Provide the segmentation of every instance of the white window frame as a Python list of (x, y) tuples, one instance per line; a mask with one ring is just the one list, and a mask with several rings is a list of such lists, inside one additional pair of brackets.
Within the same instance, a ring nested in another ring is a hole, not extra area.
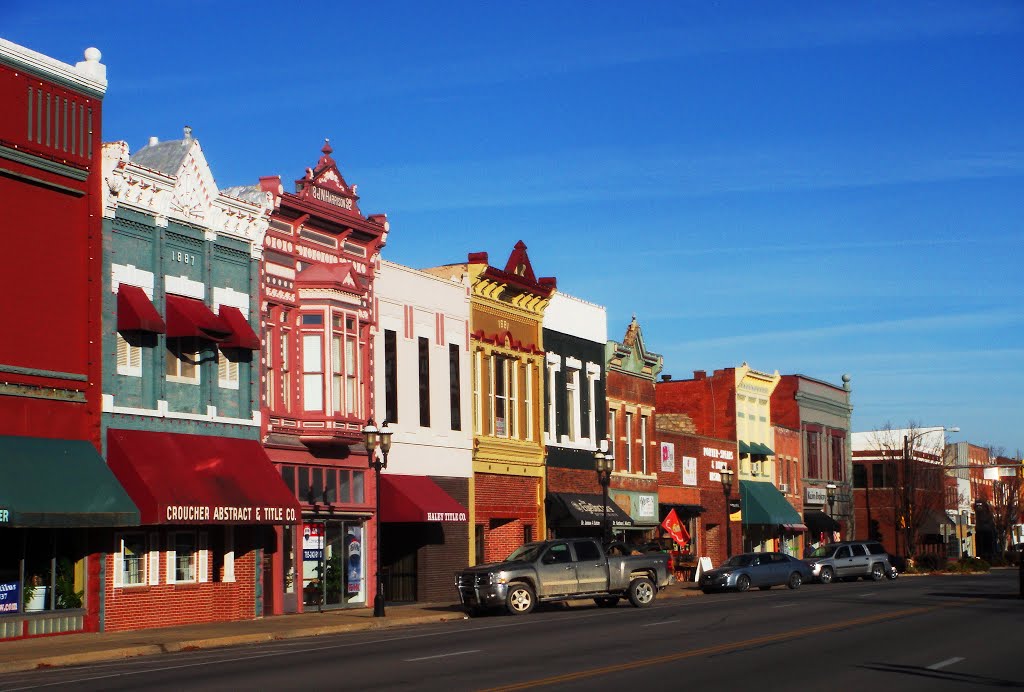
[(641, 414), (640, 419), (641, 423), (640, 430), (641, 456), (641, 463), (642, 473), (646, 475), (648, 472), (648, 460), (649, 456), (648, 452), (647, 435), (647, 428), (649, 417), (645, 415)]
[[(197, 385), (201, 384), (201, 366), (200, 357), (201, 351), (198, 343), (189, 339), (172, 338), (167, 340), (167, 346), (165, 352), (165, 375), (168, 382), (183, 384)], [(194, 376), (182, 375), (183, 370), (182, 366), (186, 361), (186, 356), (194, 356), (194, 363), (189, 363), (193, 365)], [(194, 351), (184, 349), (183, 345), (189, 342), (194, 347)], [(175, 373), (168, 372), (168, 365), (173, 362), (175, 366)]]
[(325, 387), (323, 349), (324, 332), (320, 331), (302, 331), (302, 405), (304, 411), (321, 412), (325, 411), (324, 391)]
[(117, 373), (121, 375), (133, 377), (142, 377), (142, 372), (141, 360), (142, 356), (142, 345), (137, 346), (130, 343), (121, 332), (116, 332), (116, 349)]
[(618, 419), (618, 408), (609, 408), (608, 413), (608, 423), (609, 429), (607, 432), (611, 451), (613, 455), (613, 465), (617, 467), (620, 463), (615, 453), (617, 447), (618, 435), (617, 425)]
[(567, 409), (567, 420), (568, 426), (566, 441), (570, 444), (576, 444), (580, 441), (581, 407), (580, 374), (582, 365), (578, 360), (572, 359), (566, 359), (566, 388), (565, 397)]
[(632, 464), (633, 458), (633, 451), (632, 447), (633, 441), (633, 432), (632, 428), (633, 422), (633, 412), (627, 411), (625, 415), (625, 436), (626, 440), (625, 451), (625, 469), (627, 473), (633, 473), (633, 468)]
[(526, 441), (534, 441), (534, 413), (532, 405), (533, 401), (532, 392), (533, 388), (534, 370), (533, 364), (528, 361), (525, 364), (525, 398), (524, 403), (526, 422)]
[(589, 407), (588, 416), (590, 435), (589, 440), (595, 448), (600, 443), (596, 428), (596, 382), (600, 377), (600, 366), (592, 363), (586, 363), (586, 369), (587, 389), (590, 403)]
[[(166, 577), (168, 584), (176, 584), (199, 583), (206, 580), (201, 578), (201, 567), (205, 572), (205, 545), (200, 545), (200, 539), (206, 535), (195, 531), (175, 531), (168, 534)], [(190, 557), (191, 578), (178, 579), (178, 564), (179, 558), (177, 541), (179, 536), (192, 536), (193, 550)]]
[(473, 353), (473, 371), (472, 375), (473, 397), (473, 431), (478, 434), (483, 434), (483, 414), (481, 392), (483, 361), (483, 352), (478, 350)]
[(520, 439), (520, 432), (521, 426), (518, 406), (519, 402), (518, 396), (520, 375), (520, 363), (518, 359), (510, 358), (507, 361), (509, 365), (508, 391), (507, 398), (510, 421), (509, 430), (510, 436), (516, 439)]
[(547, 407), (547, 412), (546, 410), (548, 431), (546, 439), (547, 443), (556, 443), (559, 439), (557, 433), (557, 411), (556, 388), (556, 374), (561, 370), (561, 359), (559, 355), (554, 353), (548, 353), (546, 356), (546, 364), (548, 376)]
[(235, 572), (235, 554), (234, 527), (227, 524), (224, 528), (224, 551), (223, 568), (224, 572), (222, 581), (228, 583), (236, 581)]
[[(116, 546), (114, 557), (114, 586), (120, 588), (130, 588), (147, 586), (151, 577), (151, 563), (149, 547), (146, 535), (141, 532), (125, 532), (116, 534), (115, 540)], [(137, 557), (138, 569), (138, 580), (130, 582), (125, 581), (126, 572), (125, 565), (125, 539), (131, 537), (137, 537), (142, 548)]]

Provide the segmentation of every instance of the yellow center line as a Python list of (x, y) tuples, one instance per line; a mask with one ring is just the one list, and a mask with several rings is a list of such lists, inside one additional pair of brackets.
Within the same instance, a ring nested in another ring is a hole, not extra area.
[[(912, 608), (828, 624), (805, 628), (738, 641), (732, 642), (619, 664), (559, 675), (505, 686), (490, 688), (481, 692), (502, 692), (527, 689), (583, 679), (613, 673), (672, 662), (694, 657), (712, 655), (760, 645), (804, 637), (808, 635), (872, 623), (877, 621), (920, 614), (935, 610), (941, 606), (934, 605)], [(943, 604), (943, 608), (961, 603), (952, 604)]]

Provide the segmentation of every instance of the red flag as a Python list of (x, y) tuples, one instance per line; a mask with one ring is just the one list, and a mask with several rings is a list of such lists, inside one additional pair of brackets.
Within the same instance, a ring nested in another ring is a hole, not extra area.
[(688, 543), (691, 537), (686, 528), (679, 519), (673, 507), (669, 512), (661, 525), (670, 535), (677, 544), (682, 546)]

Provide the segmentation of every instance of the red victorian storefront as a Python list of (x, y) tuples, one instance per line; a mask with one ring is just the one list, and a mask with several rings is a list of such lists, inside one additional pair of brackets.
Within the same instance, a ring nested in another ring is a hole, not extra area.
[(261, 444), (253, 439), (110, 428), (108, 432), (108, 464), (139, 510), (141, 525), (115, 533), (114, 552), (106, 558), (102, 620), (106, 632), (204, 622), (251, 619), (263, 615), (263, 565), (275, 547), (273, 525), (295, 524), (300, 514), (299, 505), (268, 458)]

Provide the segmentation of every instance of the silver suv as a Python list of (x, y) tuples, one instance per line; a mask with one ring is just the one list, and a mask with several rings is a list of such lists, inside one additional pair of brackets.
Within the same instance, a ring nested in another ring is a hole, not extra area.
[(891, 567), (886, 550), (880, 543), (873, 541), (842, 541), (821, 546), (805, 556), (804, 561), (811, 569), (815, 579), (825, 585), (836, 579), (853, 580), (859, 577), (876, 581), (880, 580), (890, 573)]

